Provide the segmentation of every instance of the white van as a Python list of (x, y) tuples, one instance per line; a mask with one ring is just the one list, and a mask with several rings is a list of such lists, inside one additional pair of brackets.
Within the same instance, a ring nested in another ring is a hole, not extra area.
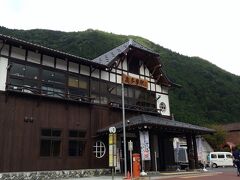
[(233, 166), (233, 162), (232, 153), (228, 152), (211, 152), (208, 156), (208, 163), (210, 167), (217, 168), (219, 166)]

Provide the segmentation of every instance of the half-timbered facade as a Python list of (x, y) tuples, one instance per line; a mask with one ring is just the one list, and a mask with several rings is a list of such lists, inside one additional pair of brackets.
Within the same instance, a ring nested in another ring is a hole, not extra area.
[[(160, 169), (166, 169), (174, 164), (173, 158), (172, 138), (176, 136), (187, 136), (189, 147), (189, 155), (197, 153), (194, 144), (195, 135), (212, 132), (212, 130), (172, 120), (169, 102), (168, 92), (170, 88), (178, 86), (169, 80), (163, 72), (159, 54), (154, 52), (131, 40), (92, 60), (83, 58), (4, 35), (0, 35), (0, 160), (0, 172), (66, 169), (108, 168), (108, 143), (107, 139), (108, 127), (117, 126), (119, 158), (121, 157), (122, 147), (122, 99), (121, 83), (124, 83), (124, 94), (127, 125), (127, 139), (131, 139), (134, 143), (134, 152), (140, 152), (139, 131), (144, 130), (149, 132), (151, 156), (156, 152)], [(154, 162), (152, 158), (147, 164), (145, 168), (152, 170)]]

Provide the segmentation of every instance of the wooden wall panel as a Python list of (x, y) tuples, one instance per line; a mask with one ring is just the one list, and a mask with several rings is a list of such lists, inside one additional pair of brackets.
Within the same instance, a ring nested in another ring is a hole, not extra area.
[[(1, 125), (0, 130), (0, 158), (3, 159), (0, 163), (0, 171), (29, 171), (40, 170), (75, 169), (108, 167), (108, 153), (101, 159), (96, 158), (93, 152), (93, 147), (96, 141), (100, 139), (104, 142), (108, 149), (108, 136), (98, 137), (97, 131), (119, 121), (122, 121), (122, 111), (119, 109), (112, 109), (107, 106), (93, 105), (89, 105), (69, 102), (55, 99), (26, 95), (12, 94), (9, 95), (5, 104), (5, 95), (3, 92), (0, 96), (0, 121)], [(61, 153), (61, 157), (40, 157), (40, 137), (41, 128), (57, 128), (62, 130)], [(72, 157), (68, 156), (68, 131), (71, 129), (86, 129), (86, 143), (85, 150), (82, 156), (78, 157)], [(33, 117), (33, 122), (25, 122), (24, 117)], [(127, 112), (131, 116), (136, 113)]]

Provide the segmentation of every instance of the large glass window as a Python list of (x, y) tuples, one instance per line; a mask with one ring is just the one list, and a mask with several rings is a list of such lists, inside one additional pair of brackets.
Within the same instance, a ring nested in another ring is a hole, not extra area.
[(47, 70), (43, 70), (42, 73), (42, 81), (47, 83), (51, 83), (60, 84), (64, 85), (66, 81), (65, 79), (65, 75), (61, 73), (51, 71)]
[(89, 87), (88, 79), (89, 78), (85, 77), (69, 76), (68, 79), (68, 87), (69, 97), (72, 99), (77, 100), (81, 100), (81, 97), (88, 97), (89, 95), (89, 89), (88, 91)]
[(9, 76), (8, 88), (15, 91), (19, 91), (29, 93), (38, 93), (39, 85), (38, 81), (39, 77), (39, 70), (38, 68), (22, 64), (14, 63), (12, 61), (11, 66), (9, 73), (10, 77)]
[(56, 97), (60, 98), (64, 98), (65, 96), (65, 85), (66, 79), (64, 74), (62, 73), (47, 70), (43, 70), (42, 73), (42, 94), (44, 95)]
[(108, 87), (107, 82), (103, 82), (103, 80), (100, 84), (100, 103), (103, 104), (107, 104), (108, 102), (108, 95), (109, 95), (108, 91)]
[(70, 130), (69, 133), (69, 141), (68, 152), (69, 156), (81, 156), (83, 153), (85, 146), (86, 140), (84, 139), (85, 137), (86, 132), (81, 130)]
[(100, 103), (100, 87), (99, 80), (93, 79), (91, 81), (91, 98), (93, 98), (94, 103)]
[(61, 130), (55, 129), (42, 129), (41, 132), (40, 150), (40, 156), (49, 156), (56, 157), (60, 156), (61, 150)]

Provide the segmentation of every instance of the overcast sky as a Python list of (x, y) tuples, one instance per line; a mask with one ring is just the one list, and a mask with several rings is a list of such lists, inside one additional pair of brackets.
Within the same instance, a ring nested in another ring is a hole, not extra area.
[(23, 29), (33, 29), (37, 28), (67, 31), (82, 31), (91, 28), (119, 34), (141, 36), (172, 50), (188, 56), (199, 56), (234, 74), (240, 75), (240, 0), (0, 0), (0, 26), (4, 26), (8, 28)]

